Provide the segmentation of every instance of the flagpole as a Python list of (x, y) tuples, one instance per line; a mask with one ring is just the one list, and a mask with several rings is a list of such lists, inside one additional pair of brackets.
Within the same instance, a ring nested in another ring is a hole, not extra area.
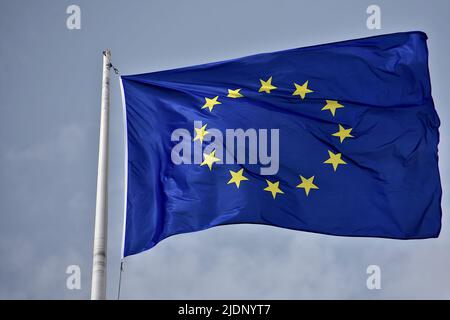
[(108, 213), (108, 155), (109, 133), (110, 80), (109, 73), (111, 65), (111, 54), (109, 50), (103, 51), (103, 66), (102, 89), (100, 128), (99, 151), (98, 166), (97, 185), (94, 240), (93, 251), (92, 284), (91, 289), (91, 300), (102, 300), (106, 299), (106, 282), (107, 260), (107, 235)]

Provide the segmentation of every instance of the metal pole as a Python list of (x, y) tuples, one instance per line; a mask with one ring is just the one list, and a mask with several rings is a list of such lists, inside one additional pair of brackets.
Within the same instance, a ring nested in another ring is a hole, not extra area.
[(107, 247), (108, 201), (107, 195), (108, 193), (108, 156), (109, 114), (110, 96), (109, 92), (110, 84), (109, 74), (111, 53), (108, 49), (103, 52), (103, 67), (102, 90), (100, 130), (98, 168), (96, 201), (95, 228), (93, 252), (92, 284), (91, 291), (91, 300), (102, 300), (106, 299), (106, 282), (107, 260)]

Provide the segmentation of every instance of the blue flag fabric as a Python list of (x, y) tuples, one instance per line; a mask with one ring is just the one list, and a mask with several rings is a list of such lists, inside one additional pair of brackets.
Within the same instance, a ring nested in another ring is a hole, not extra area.
[(333, 235), (414, 239), (438, 237), (441, 225), (441, 190), (437, 155), (439, 119), (433, 105), (428, 67), (427, 36), (421, 32), (406, 32), (255, 55), (233, 60), (146, 74), (122, 76), (127, 136), (127, 177), (124, 246), (123, 256), (135, 254), (151, 248), (171, 235), (196, 231), (227, 224), (252, 223)]

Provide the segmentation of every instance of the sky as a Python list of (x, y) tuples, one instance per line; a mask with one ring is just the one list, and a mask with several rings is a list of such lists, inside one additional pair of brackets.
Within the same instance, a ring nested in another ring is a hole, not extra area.
[[(278, 1), (258, 0), (236, 1), (198, 0), (187, 1), (161, 0), (30, 1), (0, 1), (0, 299), (89, 299), (90, 293), (100, 110), (102, 50), (109, 48), (112, 53), (112, 61), (122, 74), (142, 73), (235, 58), (247, 55), (401, 31), (421, 30), (428, 34), (431, 78), (434, 102), (441, 120), (439, 154), (443, 194), (443, 226), (439, 239), (399, 241), (398, 240), (336, 237), (255, 225), (223, 226), (200, 232), (174, 236), (161, 242), (153, 249), (126, 259), (122, 276), (121, 299), (399, 299), (450, 299), (450, 240), (449, 213), (450, 155), (450, 112), (448, 106), (450, 99), (450, 45), (448, 36), (450, 3), (446, 1), (366, 1), (362, 0), (334, 1)], [(123, 218), (124, 160), (123, 131), (119, 77), (111, 74), (108, 272), (108, 299), (117, 299)], [(372, 3), (381, 7), (381, 30), (368, 30), (366, 9)], [(379, 265), (381, 272), (381, 290), (369, 290), (366, 285), (368, 265)], [(81, 30), (69, 30), (66, 25), (68, 5), (78, 5), (81, 10)], [(68, 290), (66, 268), (75, 264), (81, 269), (81, 290)]]

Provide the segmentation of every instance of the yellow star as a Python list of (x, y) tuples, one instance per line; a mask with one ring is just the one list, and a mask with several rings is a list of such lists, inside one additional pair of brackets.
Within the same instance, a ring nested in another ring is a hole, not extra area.
[(303, 101), (307, 93), (309, 93), (313, 92), (312, 90), (308, 89), (308, 81), (307, 81), (302, 85), (301, 86), (296, 83), (294, 83), (296, 89), (294, 93), (291, 95), (299, 95)]
[(332, 164), (334, 170), (335, 172), (339, 164), (347, 164), (346, 162), (341, 159), (342, 154), (340, 153), (334, 154), (333, 152), (329, 151), (328, 150), (329, 156), (330, 158), (323, 162), (326, 164)]
[(326, 105), (320, 110), (330, 110), (331, 113), (334, 118), (336, 110), (336, 109), (343, 108), (345, 107), (337, 102), (339, 101), (331, 100), (326, 100)]
[(234, 90), (228, 89), (228, 93), (227, 97), (232, 98), (240, 98), (244, 96), (240, 93), (240, 91), (242, 89), (236, 89)]
[(340, 138), (340, 142), (342, 143), (343, 142), (345, 138), (351, 138), (355, 137), (351, 135), (352, 128), (346, 129), (341, 125), (339, 123), (339, 131), (335, 133), (332, 134), (332, 135)]
[(266, 81), (262, 81), (264, 80), (260, 79), (261, 86), (259, 90), (259, 92), (263, 92), (270, 93), (271, 90), (274, 90), (278, 88), (274, 86), (273, 86), (271, 82), (272, 82), (272, 76)]
[(218, 98), (218, 96), (215, 97), (211, 99), (206, 97), (205, 96), (205, 100), (206, 102), (201, 109), (208, 108), (210, 112), (212, 111), (215, 105), (221, 104), (222, 103), (217, 100)]
[(243, 170), (244, 170), (243, 168), (236, 172), (229, 170), (230, 173), (232, 177), (228, 182), (227, 184), (235, 183), (236, 187), (238, 188), (240, 187), (240, 183), (241, 181), (250, 180), (244, 176), (243, 175)]
[(213, 163), (220, 161), (220, 159), (215, 157), (216, 150), (214, 150), (209, 154), (204, 153), (204, 161), (199, 165), (202, 166), (207, 165), (211, 171), (212, 169)]
[(200, 128), (194, 128), (196, 133), (196, 135), (193, 140), (193, 141), (200, 140), (201, 144), (203, 142), (205, 135), (209, 133), (206, 129), (207, 124), (206, 126), (206, 124)]
[(306, 196), (308, 196), (311, 189), (320, 189), (314, 183), (313, 184), (314, 176), (311, 177), (307, 179), (300, 175), (301, 181), (302, 181), (298, 186), (297, 184), (297, 188), (302, 188), (305, 190)]
[(279, 187), (279, 181), (273, 183), (268, 180), (266, 180), (266, 181), (268, 185), (264, 190), (264, 191), (268, 191), (272, 193), (273, 199), (275, 199), (277, 194), (277, 193), (284, 194), (284, 193)]

